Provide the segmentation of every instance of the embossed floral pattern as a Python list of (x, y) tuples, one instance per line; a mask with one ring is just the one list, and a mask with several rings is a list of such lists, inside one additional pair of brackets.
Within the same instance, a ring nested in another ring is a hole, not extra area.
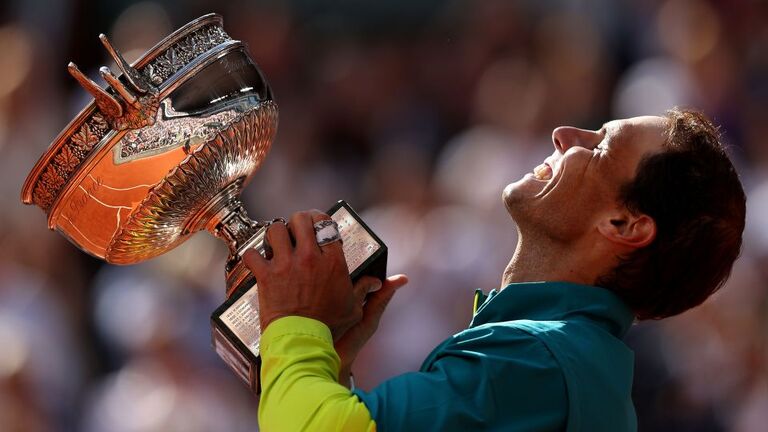
[(50, 207), (54, 199), (54, 195), (53, 194), (48, 187), (41, 183), (38, 183), (33, 193), (34, 201), (39, 207), (46, 209)]
[(80, 160), (72, 151), (69, 147), (65, 146), (59, 154), (55, 157), (54, 161), (64, 172), (68, 174), (74, 171), (74, 169), (80, 164)]
[(169, 119), (138, 131), (132, 131), (124, 136), (119, 144), (120, 152), (119, 163), (149, 154), (154, 154), (162, 149), (175, 147), (181, 145), (186, 141), (197, 140), (204, 142), (210, 140), (223, 125), (231, 123), (238, 115), (237, 110), (227, 110), (209, 116), (203, 119), (191, 117), (186, 117), (174, 119)]
[(44, 183), (49, 185), (53, 188), (57, 188), (63, 185), (64, 179), (58, 174), (53, 166), (49, 166), (46, 170), (41, 177), (41, 179)]
[(91, 123), (92, 128), (101, 132), (105, 133), (110, 127), (108, 123), (101, 113), (97, 112), (91, 117), (90, 125)]
[(33, 202), (47, 212), (55, 199), (59, 194), (70, 174), (76, 170), (92, 149), (103, 137), (109, 129), (103, 116), (97, 111), (71, 136), (70, 141), (61, 147), (39, 179), (33, 193)]
[(99, 137), (92, 132), (88, 124), (86, 123), (73, 135), (71, 139), (75, 146), (82, 150), (89, 151), (92, 149), (93, 145), (99, 141)]
[(196, 31), (179, 41), (143, 68), (142, 72), (143, 76), (155, 85), (160, 85), (171, 76), (196, 57), (204, 53), (219, 44), (232, 39), (218, 25), (210, 25)]

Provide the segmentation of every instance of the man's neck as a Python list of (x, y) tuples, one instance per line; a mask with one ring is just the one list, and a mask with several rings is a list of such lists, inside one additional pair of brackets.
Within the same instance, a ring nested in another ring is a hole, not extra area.
[(538, 281), (557, 281), (570, 282), (589, 285), (593, 284), (599, 274), (584, 263), (589, 258), (580, 253), (580, 256), (574, 256), (574, 248), (567, 248), (548, 240), (532, 240), (521, 234), (514, 254), (506, 268), (503, 275), (501, 289), (511, 283)]

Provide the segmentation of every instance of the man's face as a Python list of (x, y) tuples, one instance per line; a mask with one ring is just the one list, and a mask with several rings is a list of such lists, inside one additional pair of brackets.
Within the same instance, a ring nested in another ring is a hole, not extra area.
[(570, 127), (559, 127), (553, 131), (552, 140), (556, 151), (530, 173), (505, 188), (503, 198), (509, 212), (523, 233), (529, 232), (562, 242), (571, 242), (579, 239), (594, 227), (597, 219), (620, 207), (618, 200), (620, 186), (633, 178), (638, 164), (644, 155), (661, 151), (665, 138), (667, 120), (661, 117), (646, 116), (607, 122), (598, 132)]

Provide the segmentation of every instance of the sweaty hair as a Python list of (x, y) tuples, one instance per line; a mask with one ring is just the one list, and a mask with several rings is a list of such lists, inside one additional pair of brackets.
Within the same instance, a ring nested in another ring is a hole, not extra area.
[(745, 220), (746, 198), (737, 174), (721, 143), (719, 131), (706, 116), (698, 112), (676, 108), (665, 113), (668, 121), (667, 138), (662, 151), (643, 158), (637, 167), (635, 178), (620, 188), (620, 199), (631, 212), (650, 216), (656, 223), (656, 236), (652, 243), (621, 258), (620, 262), (612, 271), (598, 279), (597, 284), (615, 292), (631, 307), (638, 319), (659, 319), (678, 314), (700, 304), (724, 284), (740, 251)]

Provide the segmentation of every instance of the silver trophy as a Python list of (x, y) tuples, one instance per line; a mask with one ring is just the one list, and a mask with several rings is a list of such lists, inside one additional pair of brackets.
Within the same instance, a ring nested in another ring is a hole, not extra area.
[[(211, 315), (212, 339), (215, 350), (254, 392), (259, 392), (259, 328), (256, 280), (240, 259), (246, 249), (255, 248), (266, 255), (264, 236), (269, 223), (250, 220), (239, 198), (241, 192), (266, 157), (277, 129), (278, 111), (268, 84), (242, 42), (231, 38), (224, 30), (222, 17), (210, 13), (187, 24), (158, 43), (134, 63), (129, 65), (104, 34), (99, 37), (122, 73), (116, 74), (104, 66), (99, 70), (108, 87), (104, 88), (87, 77), (72, 62), (67, 69), (95, 99), (67, 125), (32, 169), (22, 189), (22, 202), (39, 206), (48, 216), (48, 227), (60, 232), (80, 249), (109, 263), (125, 265), (147, 260), (175, 248), (197, 231), (206, 230), (226, 242), (230, 254), (225, 268), (227, 301)], [(341, 233), (343, 248), (352, 279), (367, 274), (384, 278), (387, 248), (346, 202), (341, 201), (328, 211)]]

